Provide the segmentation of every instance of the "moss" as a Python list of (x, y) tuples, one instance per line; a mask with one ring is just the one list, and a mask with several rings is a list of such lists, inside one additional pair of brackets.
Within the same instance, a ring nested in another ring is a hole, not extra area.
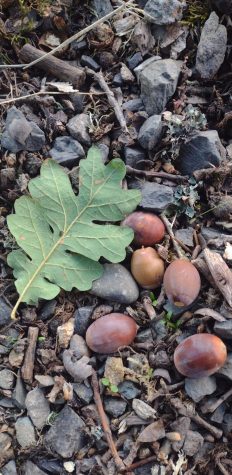
[(191, 0), (187, 0), (187, 8), (183, 19), (181, 23), (192, 28), (198, 25), (203, 25), (207, 19), (210, 13), (209, 6), (207, 2), (203, 0), (204, 1), (198, 0), (193, 1)]

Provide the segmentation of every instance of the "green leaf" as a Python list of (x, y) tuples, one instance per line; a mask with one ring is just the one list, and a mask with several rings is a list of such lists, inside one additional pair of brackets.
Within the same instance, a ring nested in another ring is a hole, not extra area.
[(68, 177), (61, 166), (51, 159), (47, 160), (42, 164), (40, 176), (31, 180), (28, 187), (31, 196), (23, 196), (15, 201), (15, 214), (8, 216), (7, 222), (10, 230), (22, 250), (17, 250), (10, 253), (8, 257), (8, 263), (14, 270), (14, 275), (17, 279), (16, 287), (20, 296), (12, 313), (13, 319), (20, 302), (26, 302), (30, 304), (36, 304), (39, 298), (52, 299), (59, 293), (60, 288), (69, 291), (74, 287), (82, 291), (90, 289), (93, 281), (102, 275), (103, 268), (97, 261), (102, 257), (113, 263), (122, 261), (125, 257), (125, 249), (133, 239), (133, 232), (130, 228), (101, 223), (119, 221), (135, 209), (141, 198), (140, 192), (136, 190), (125, 190), (121, 189), (121, 183), (126, 171), (124, 163), (119, 159), (112, 160), (108, 165), (104, 166), (98, 148), (91, 148), (86, 159), (80, 161), (79, 182), (79, 196), (74, 194)]
[(110, 382), (108, 378), (103, 378), (102, 377), (101, 382), (104, 386), (109, 386), (110, 384)]
[(116, 393), (118, 393), (118, 387), (116, 385), (112, 384), (110, 384), (110, 388), (111, 392)]

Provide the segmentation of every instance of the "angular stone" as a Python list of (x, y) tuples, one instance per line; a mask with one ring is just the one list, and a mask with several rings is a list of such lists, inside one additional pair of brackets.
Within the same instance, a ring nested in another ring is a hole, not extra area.
[(232, 318), (231, 320), (227, 320), (222, 322), (216, 322), (214, 326), (214, 331), (219, 337), (227, 339), (232, 339)]
[(42, 428), (46, 423), (48, 417), (50, 413), (50, 408), (48, 400), (45, 397), (43, 392), (40, 388), (36, 388), (30, 391), (29, 391), (26, 397), (25, 403), (27, 410), (28, 414), (30, 417), (33, 423), (38, 429), (42, 429)]
[(186, 435), (184, 444), (183, 449), (183, 450), (186, 455), (191, 457), (196, 454), (203, 445), (204, 441), (204, 439), (199, 432), (195, 431), (189, 430)]
[(129, 100), (124, 103), (123, 102), (122, 109), (124, 110), (128, 110), (132, 112), (136, 112), (139, 111), (144, 110), (144, 105), (141, 99), (142, 98), (137, 98)]
[(140, 162), (144, 161), (146, 158), (144, 150), (140, 148), (136, 147), (128, 147), (126, 146), (124, 150), (125, 161), (126, 165), (136, 169), (140, 169), (143, 168), (144, 164), (140, 164)]
[(110, 0), (92, 0), (93, 8), (96, 12), (98, 17), (100, 18), (106, 15), (112, 11), (113, 9)]
[(85, 442), (84, 432), (83, 431), (85, 424), (82, 419), (78, 416), (74, 410), (70, 407), (66, 405), (60, 412), (54, 423), (45, 436), (45, 445), (50, 449), (52, 453), (57, 454), (64, 458), (68, 458), (71, 457), (82, 448)]
[(152, 115), (145, 121), (139, 131), (138, 138), (138, 140), (140, 144), (144, 149), (149, 150), (153, 150), (156, 145), (161, 138), (162, 136), (162, 120), (161, 115)]
[(139, 67), (142, 72), (139, 72), (139, 80), (141, 84), (141, 98), (145, 106), (148, 115), (159, 114), (163, 112), (167, 103), (175, 93), (181, 69), (182, 63), (181, 61), (176, 61), (171, 59), (157, 60), (155, 56), (152, 62), (152, 57), (144, 68), (140, 68), (144, 64), (142, 63)]
[(141, 53), (140, 52), (136, 52), (135, 54), (127, 59), (127, 63), (129, 68), (133, 70), (135, 68), (143, 61), (143, 57)]
[(37, 151), (41, 149), (45, 143), (45, 135), (43, 131), (33, 122), (28, 121), (20, 110), (13, 106), (8, 111), (6, 120), (5, 129), (1, 137), (1, 146), (12, 152), (16, 153), (23, 150), (32, 151)]
[(205, 23), (201, 33), (200, 41), (198, 45), (196, 60), (196, 68), (202, 78), (206, 80), (212, 79), (218, 71), (224, 60), (226, 51), (227, 43), (227, 30), (225, 26), (219, 23), (219, 18), (215, 12), (212, 12), (208, 19)]
[(76, 139), (82, 144), (89, 147), (91, 145), (91, 141), (88, 130), (90, 125), (90, 120), (88, 114), (81, 113), (83, 114), (78, 114), (70, 119), (67, 124), (67, 128), (71, 136), (75, 139)]
[(198, 402), (206, 396), (212, 394), (216, 389), (216, 380), (214, 376), (207, 376), (209, 377), (195, 378), (193, 379), (189, 378), (185, 378), (185, 390), (189, 397), (195, 401), (196, 402)]
[(132, 303), (136, 301), (139, 295), (139, 291), (136, 283), (131, 275), (127, 269), (120, 264), (104, 264), (104, 272), (102, 276), (98, 279), (94, 281), (92, 287), (91, 292), (92, 294), (105, 299), (108, 300), (126, 304)]
[(179, 156), (175, 162), (177, 168), (182, 174), (186, 175), (190, 175), (196, 170), (207, 168), (212, 168), (212, 166), (219, 166), (221, 160), (225, 158), (225, 150), (221, 143), (220, 139), (216, 130), (209, 130), (207, 131), (198, 131), (191, 137), (181, 146)]
[(36, 465), (32, 462), (28, 460), (25, 464), (24, 466), (24, 470), (23, 475), (45, 475), (47, 474), (43, 471)]
[(160, 212), (164, 211), (167, 207), (173, 203), (173, 190), (171, 187), (153, 182), (146, 182), (134, 181), (128, 186), (131, 188), (135, 188), (140, 189), (142, 195), (142, 199), (139, 205), (143, 210), (151, 210), (156, 212)]
[(14, 460), (10, 460), (5, 466), (1, 468), (1, 474), (4, 475), (17, 475), (17, 470), (16, 465)]
[(0, 388), (2, 389), (6, 389), (8, 390), (13, 388), (15, 378), (13, 372), (7, 369), (4, 369), (0, 371)]
[(91, 387), (90, 386), (83, 383), (73, 383), (73, 388), (77, 396), (83, 403), (88, 404), (92, 401), (93, 397), (93, 392)]
[(80, 62), (82, 66), (86, 66), (96, 72), (98, 72), (100, 70), (100, 66), (91, 56), (83, 55), (82, 54)]
[(16, 406), (20, 409), (24, 409), (25, 407), (26, 391), (23, 381), (21, 377), (20, 371), (19, 369), (17, 376), (16, 385), (13, 392), (12, 397), (14, 401)]
[(29, 417), (22, 417), (18, 418), (15, 424), (16, 434), (16, 438), (19, 444), (23, 449), (32, 446), (36, 444), (35, 432), (34, 427)]
[(49, 153), (53, 159), (57, 161), (61, 165), (71, 167), (78, 164), (80, 159), (84, 157), (85, 155), (83, 148), (79, 142), (71, 137), (67, 136), (56, 137), (53, 146)]
[(75, 333), (76, 333), (81, 336), (84, 337), (91, 320), (91, 316), (93, 311), (94, 306), (87, 306), (85, 307), (81, 307), (77, 309), (74, 313), (75, 325)]
[(144, 11), (150, 15), (156, 25), (165, 25), (174, 23), (177, 21), (181, 20), (182, 16), (183, 8), (187, 5), (183, 2), (178, 0), (148, 0), (145, 6)]
[(141, 393), (141, 391), (132, 381), (128, 381), (124, 380), (118, 387), (119, 393), (124, 397), (129, 400), (131, 400), (138, 397)]
[(179, 240), (184, 244), (189, 247), (193, 247), (194, 246), (193, 239), (193, 228), (189, 227), (190, 228), (184, 228), (180, 229), (175, 232), (175, 237)]
[(9, 305), (7, 305), (3, 298), (0, 297), (0, 326), (2, 326), (6, 325), (10, 322), (11, 316), (11, 309)]
[(127, 404), (127, 402), (121, 399), (112, 397), (105, 397), (104, 400), (104, 405), (106, 412), (115, 418), (116, 418), (120, 416), (125, 412)]
[(192, 420), (188, 417), (182, 416), (184, 417), (179, 417), (172, 423), (171, 424), (171, 430), (180, 433), (181, 437), (181, 440), (179, 441), (172, 442), (172, 447), (175, 452), (179, 452), (179, 451), (183, 446), (185, 438), (186, 435), (189, 429), (191, 421)]
[(70, 351), (71, 349), (73, 353), (75, 357), (75, 358), (79, 359), (83, 356), (90, 356), (90, 353), (85, 341), (85, 339), (81, 336), (77, 334), (74, 334), (71, 339), (70, 342)]

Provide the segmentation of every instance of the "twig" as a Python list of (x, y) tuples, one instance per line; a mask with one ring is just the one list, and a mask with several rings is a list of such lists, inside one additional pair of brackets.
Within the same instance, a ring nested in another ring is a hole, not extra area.
[(181, 248), (177, 242), (174, 235), (172, 228), (173, 227), (173, 223), (171, 224), (168, 220), (165, 215), (161, 214), (160, 218), (161, 218), (167, 230), (168, 234), (169, 234), (173, 244), (173, 246), (179, 258), (184, 258), (186, 257)]
[(148, 291), (144, 291), (142, 295), (142, 300), (143, 306), (146, 312), (150, 319), (151, 320), (155, 319), (157, 315), (154, 306), (152, 305), (152, 301), (151, 299)]
[(152, 462), (157, 461), (157, 457), (158, 456), (155, 455), (151, 456), (139, 461), (132, 464), (128, 467), (121, 470), (122, 473), (126, 473)]
[(212, 413), (213, 412), (226, 400), (232, 395), (232, 388), (225, 393), (215, 402), (210, 405), (208, 405), (207, 409), (207, 413), (208, 412)]
[(231, 271), (219, 253), (213, 252), (206, 248), (204, 251), (204, 256), (214, 281), (217, 287), (224, 297), (229, 305), (232, 306), (232, 273)]
[(91, 93), (81, 92), (78, 90), (73, 90), (68, 92), (64, 91), (40, 91), (30, 94), (13, 98), (6, 100), (0, 101), (0, 105), (4, 104), (8, 104), (22, 100), (34, 97), (41, 95), (54, 95), (69, 94), (76, 93), (80, 95), (91, 95), (89, 96), (96, 95), (100, 95), (105, 93)]
[(121, 470), (124, 468), (124, 464), (122, 460), (119, 456), (116, 446), (114, 442), (110, 428), (107, 419), (102, 402), (99, 390), (99, 387), (97, 375), (95, 371), (93, 369), (92, 380), (92, 388), (93, 388), (95, 404), (96, 404), (101, 421), (102, 427), (104, 431), (107, 441), (113, 457), (114, 461), (116, 465), (117, 469)]
[(28, 339), (29, 341), (25, 356), (24, 361), (21, 372), (23, 378), (25, 382), (30, 383), (32, 382), (33, 378), (34, 363), (35, 353), (38, 335), (39, 333), (39, 328), (35, 327), (29, 327), (28, 332)]
[[(123, 9), (127, 8), (125, 4), (123, 2), (123, 4), (111, 12), (104, 16), (100, 18), (80, 31), (70, 37), (63, 42), (61, 44), (45, 54), (39, 58), (27, 64), (17, 65), (22, 67), (23, 69), (27, 69), (48, 57), (53, 55), (58, 51), (60, 51), (64, 47), (69, 45), (69, 44), (85, 35), (97, 26), (102, 23), (108, 20), (116, 14), (123, 10)], [(4, 67), (10, 68), (11, 66), (12, 65), (0, 65), (0, 68), (6, 68)], [(14, 65), (13, 65), (14, 68), (16, 66)]]
[(86, 73), (91, 75), (95, 78), (102, 90), (106, 93), (109, 103), (113, 108), (118, 121), (121, 127), (124, 132), (128, 132), (126, 121), (123, 114), (118, 102), (115, 97), (113, 93), (110, 89), (103, 76), (102, 72), (96, 72), (89, 68), (85, 68)]
[(220, 439), (222, 436), (223, 435), (223, 431), (208, 423), (202, 418), (198, 415), (197, 414), (193, 415), (188, 416), (198, 425), (202, 427), (212, 434), (215, 438)]
[(127, 174), (141, 176), (149, 178), (150, 177), (154, 177), (163, 178), (171, 181), (180, 182), (186, 182), (188, 179), (188, 177), (180, 175), (168, 174), (170, 173), (162, 172), (148, 171), (136, 169), (128, 165), (126, 168)]

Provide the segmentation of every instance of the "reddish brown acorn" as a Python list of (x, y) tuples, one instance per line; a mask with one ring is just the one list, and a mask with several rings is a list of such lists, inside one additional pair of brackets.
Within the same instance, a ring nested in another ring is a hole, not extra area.
[(171, 263), (168, 267), (165, 272), (163, 281), (164, 285), (164, 289), (169, 301), (178, 306), (187, 306), (191, 304), (197, 297), (199, 293), (201, 285), (201, 282), (199, 273), (192, 263), (184, 259), (177, 259)]
[(185, 376), (192, 378), (198, 378), (211, 375), (218, 371), (219, 368), (224, 365), (227, 357), (227, 350), (222, 340), (217, 336), (205, 333), (193, 335), (187, 338), (178, 345), (174, 353), (174, 363), (178, 371)]
[(112, 313), (99, 318), (90, 325), (86, 333), (86, 342), (89, 347), (95, 352), (100, 353), (112, 353), (118, 350), (119, 347), (126, 346), (130, 345), (133, 341), (136, 335), (137, 331), (137, 326), (134, 320), (130, 317), (126, 315), (118, 313)]
[(156, 250), (150, 247), (139, 249), (133, 253), (131, 261), (131, 272), (137, 282), (143, 287), (147, 289), (154, 289), (158, 287), (162, 284), (164, 273), (164, 263), (156, 251)]
[(162, 240), (164, 236), (165, 232), (165, 228), (163, 223), (159, 217), (150, 213), (138, 212), (134, 212), (127, 216), (122, 223), (122, 225), (127, 226), (133, 229), (134, 233), (134, 243), (140, 246), (152, 246)]

